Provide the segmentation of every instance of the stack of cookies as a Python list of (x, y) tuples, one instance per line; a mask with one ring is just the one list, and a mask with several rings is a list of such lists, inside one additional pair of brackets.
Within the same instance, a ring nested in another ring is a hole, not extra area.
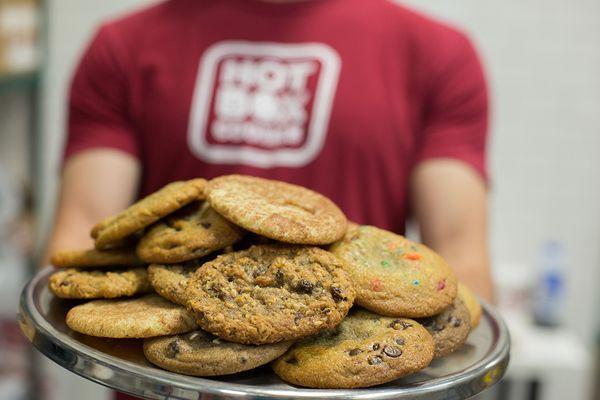
[(82, 251), (66, 251), (55, 254), (51, 263), (60, 269), (50, 277), (49, 288), (59, 298), (91, 300), (68, 310), (66, 325), (80, 334), (103, 338), (143, 340), (144, 356), (153, 364), (170, 371), (193, 376), (229, 375), (270, 363), (276, 374), (289, 383), (314, 388), (351, 388), (378, 385), (426, 368), (434, 357), (441, 357), (460, 347), (481, 316), (481, 307), (472, 293), (459, 283), (444, 259), (426, 247), (395, 234), (373, 227), (348, 223), (340, 209), (326, 197), (298, 185), (233, 174), (208, 181), (201, 179), (171, 183), (115, 216), (107, 218), (91, 229), (96, 248)]

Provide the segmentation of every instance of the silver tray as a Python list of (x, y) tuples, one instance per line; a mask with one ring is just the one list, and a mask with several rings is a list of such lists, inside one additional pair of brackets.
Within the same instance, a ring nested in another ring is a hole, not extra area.
[[(423, 371), (381, 386), (366, 389), (336, 390), (309, 389), (291, 386), (283, 382), (266, 366), (248, 372), (216, 378), (198, 378), (168, 372), (152, 366), (145, 359), (141, 350), (141, 341), (92, 338), (72, 332), (64, 323), (66, 312), (77, 302), (60, 300), (52, 295), (46, 287), (51, 268), (46, 268), (38, 273), (24, 288), (21, 294), (19, 317), (21, 328), (33, 345), (46, 356), (61, 366), (83, 377), (116, 390), (149, 399), (360, 399), (464, 399), (479, 393), (499, 381), (505, 372), (508, 363), (510, 342), (507, 328), (498, 313), (484, 303), (484, 313), (478, 328), (472, 332), (465, 346), (449, 356), (436, 360)], [(327, 371), (314, 371), (321, 374)]]

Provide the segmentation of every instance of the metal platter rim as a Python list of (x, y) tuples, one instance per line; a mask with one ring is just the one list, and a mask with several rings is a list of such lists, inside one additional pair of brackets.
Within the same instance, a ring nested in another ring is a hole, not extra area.
[[(146, 367), (108, 355), (84, 344), (57, 330), (37, 309), (35, 295), (52, 271), (52, 267), (46, 267), (35, 275), (25, 286), (21, 294), (19, 320), (24, 331), (28, 329), (31, 333), (26, 335), (36, 348), (59, 365), (85, 378), (114, 389), (136, 395), (148, 395), (147, 389), (136, 386), (117, 386), (112, 377), (103, 378), (86, 373), (79, 364), (86, 363), (107, 369), (120, 376), (127, 376), (144, 381), (151, 381), (153, 386), (162, 385), (191, 392), (236, 398), (255, 396), (262, 398), (318, 398), (337, 399), (341, 398), (368, 399), (419, 398), (453, 389), (470, 396), (482, 391), (472, 389), (470, 383), (485, 378), (486, 374), (495, 373), (503, 374), (509, 357), (510, 339), (507, 327), (497, 312), (489, 305), (483, 301), (483, 318), (489, 319), (497, 332), (498, 338), (491, 351), (481, 360), (453, 376), (435, 378), (423, 383), (400, 387), (379, 387), (360, 389), (313, 389), (292, 387), (284, 389), (261, 387), (188, 376), (157, 369), (150, 370)], [(67, 358), (80, 361), (80, 363), (66, 363), (64, 357), (57, 356), (56, 349), (66, 353)], [(169, 390), (153, 395), (166, 396), (171, 394)], [(500, 380), (496, 375), (490, 385)]]

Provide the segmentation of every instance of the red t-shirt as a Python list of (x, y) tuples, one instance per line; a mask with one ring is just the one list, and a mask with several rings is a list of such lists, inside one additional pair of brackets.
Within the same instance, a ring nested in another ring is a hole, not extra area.
[(485, 150), (487, 123), (487, 97), (485, 81), (477, 55), (465, 34), (387, 0), (326, 0), (276, 3), (253, 0), (171, 0), (102, 25), (82, 59), (73, 80), (70, 96), (66, 157), (87, 149), (105, 147), (123, 150), (139, 159), (144, 169), (140, 195), (145, 195), (174, 180), (238, 173), (279, 179), (309, 187), (330, 197), (354, 220), (403, 233), (408, 211), (408, 182), (412, 168), (422, 160), (442, 157), (462, 160), (485, 177)]

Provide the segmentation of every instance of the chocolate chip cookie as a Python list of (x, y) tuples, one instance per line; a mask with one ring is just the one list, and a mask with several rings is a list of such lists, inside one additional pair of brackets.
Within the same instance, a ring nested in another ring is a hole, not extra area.
[(211, 376), (231, 374), (252, 369), (269, 362), (283, 354), (290, 346), (292, 342), (284, 342), (259, 346), (234, 343), (224, 341), (212, 335), (202, 331), (195, 331), (190, 333), (165, 337), (153, 338), (144, 340), (144, 353), (149, 361), (160, 367), (173, 372), (195, 376)]
[(163, 265), (153, 264), (148, 267), (148, 278), (152, 286), (159, 295), (175, 303), (185, 306), (187, 301), (185, 292), (190, 276), (199, 268), (201, 264), (195, 265)]
[(95, 240), (95, 248), (102, 250), (119, 245), (124, 239), (157, 221), (167, 215), (195, 200), (202, 200), (204, 187), (206, 182), (204, 179), (195, 179), (187, 181), (181, 181), (170, 183), (158, 191), (142, 199), (115, 216), (110, 217), (97, 224), (91, 231), (91, 235)]
[(67, 313), (66, 322), (71, 329), (77, 332), (96, 337), (123, 338), (144, 338), (189, 332), (198, 328), (191, 313), (179, 305), (174, 304), (155, 294), (151, 294), (139, 298), (123, 300), (96, 300), (74, 307)]
[(482, 307), (476, 296), (468, 287), (463, 284), (459, 282), (458, 285), (458, 293), (457, 297), (461, 299), (469, 311), (470, 316), (470, 320), (471, 330), (475, 329), (478, 325), (480, 321), (482, 314)]
[(423, 369), (431, 362), (434, 350), (434, 343), (432, 337), (423, 327), (413, 320), (383, 317), (363, 310), (352, 311), (339, 326), (303, 340), (294, 345), (288, 352), (272, 363), (272, 368), (279, 377), (292, 384), (315, 388), (348, 388), (367, 387), (382, 384)]
[(142, 260), (151, 263), (178, 263), (198, 258), (233, 244), (242, 238), (243, 230), (222, 217), (206, 202), (191, 204), (177, 211), (172, 215), (153, 225), (141, 239), (137, 247), (137, 253)]
[(129, 270), (118, 270), (112, 271), (86, 270), (82, 271), (75, 269), (60, 270), (52, 274), (49, 279), (49, 288), (57, 297), (71, 299), (84, 299), (113, 298), (131, 296), (152, 291), (152, 288), (147, 277), (147, 272), (145, 268), (138, 268)]
[(116, 267), (132, 267), (145, 265), (146, 263), (137, 257), (134, 249), (116, 249), (104, 251), (100, 251), (95, 249), (89, 249), (87, 250), (74, 250), (60, 251), (54, 254), (51, 258), (51, 264), (56, 267), (63, 268), (93, 268)]
[(371, 226), (360, 226), (349, 229), (343, 240), (331, 246), (330, 251), (344, 260), (345, 264), (357, 291), (356, 303), (376, 313), (388, 316), (417, 317), (425, 317), (439, 313), (451, 304), (457, 293), (457, 279), (448, 264), (436, 253), (425, 246), (411, 241), (402, 236)]
[(275, 240), (288, 243), (320, 245), (331, 243), (341, 238), (346, 230), (346, 217), (335, 204), (322, 195), (303, 187), (282, 182), (253, 177), (237, 175), (228, 175), (211, 180), (206, 186), (205, 193), (210, 204), (219, 213), (229, 220), (245, 229)]
[(454, 302), (441, 313), (435, 316), (416, 320), (422, 324), (433, 337), (435, 344), (435, 358), (441, 357), (450, 353), (461, 347), (468, 337), (470, 330), (470, 315), (468, 310), (464, 303), (457, 297)]
[(247, 344), (264, 344), (296, 339), (307, 336), (340, 323), (352, 305), (355, 295), (353, 287), (348, 275), (342, 268), (342, 261), (325, 250), (315, 247), (284, 245), (259, 245), (246, 250), (221, 255), (213, 261), (206, 263), (191, 276), (186, 292), (187, 305), (194, 313), (201, 328), (228, 341)]

